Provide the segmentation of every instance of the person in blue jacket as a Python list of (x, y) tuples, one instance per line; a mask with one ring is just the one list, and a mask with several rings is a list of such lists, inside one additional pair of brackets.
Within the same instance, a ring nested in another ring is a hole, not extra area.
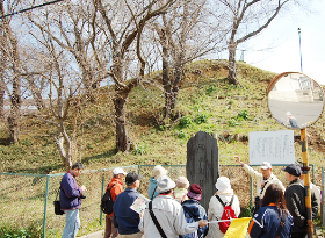
[(248, 230), (248, 232), (252, 238), (274, 238), (278, 236), (282, 238), (289, 238), (293, 227), (293, 218), (290, 214), (286, 207), (282, 189), (279, 185), (271, 184), (266, 190), (265, 196), (263, 197), (261, 207), (255, 215), (254, 214), (253, 220)]
[(118, 194), (114, 203), (114, 216), (113, 218), (115, 227), (118, 229), (118, 237), (122, 237), (124, 238), (128, 237), (137, 238), (141, 238), (144, 233), (139, 231), (138, 226), (140, 219), (138, 213), (130, 208), (133, 202), (138, 198), (139, 194), (136, 189), (139, 187), (139, 179), (143, 179), (143, 176), (138, 174), (134, 172), (131, 172), (126, 175), (125, 181), (127, 184), (127, 188), (122, 193)]
[(63, 176), (60, 187), (60, 208), (65, 211), (66, 217), (66, 221), (65, 228), (63, 232), (62, 238), (73, 238), (77, 236), (78, 231), (80, 228), (79, 209), (81, 205), (81, 198), (86, 197), (82, 193), (86, 191), (86, 187), (84, 186), (79, 187), (75, 179), (75, 178), (80, 176), (81, 172), (84, 167), (81, 163), (76, 163), (72, 165), (70, 172), (69, 171)]
[(167, 170), (163, 167), (160, 165), (158, 165), (154, 167), (152, 171), (152, 178), (150, 178), (150, 182), (148, 192), (149, 199), (152, 200), (159, 194), (156, 190), (157, 190), (157, 179), (166, 175), (167, 175)]

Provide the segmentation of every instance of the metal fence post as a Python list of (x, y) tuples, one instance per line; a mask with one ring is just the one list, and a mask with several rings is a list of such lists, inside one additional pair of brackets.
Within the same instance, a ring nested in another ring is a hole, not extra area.
[(253, 180), (251, 176), (250, 181), (251, 179), (250, 183), (251, 187), (250, 185), (251, 189), (251, 209), (253, 206)]
[[(103, 171), (102, 176), (102, 182), (101, 195), (101, 199), (103, 197), (104, 183), (104, 175), (105, 171)], [(100, 209), (100, 225), (102, 225), (102, 218), (103, 214), (102, 209)]]
[(324, 193), (325, 191), (324, 186), (325, 188), (325, 183), (324, 179), (325, 181), (324, 167), (322, 167), (322, 197), (323, 213), (323, 227), (325, 227), (325, 208), (324, 203), (325, 195)]
[(316, 185), (315, 180), (315, 168), (314, 164), (311, 164), (312, 168), (312, 182), (315, 186)]
[(49, 192), (49, 177), (50, 179), (49, 175), (46, 175), (46, 191), (45, 195), (44, 210), (43, 226), (43, 236), (41, 237), (45, 238), (45, 234), (46, 220), (46, 210), (48, 198)]

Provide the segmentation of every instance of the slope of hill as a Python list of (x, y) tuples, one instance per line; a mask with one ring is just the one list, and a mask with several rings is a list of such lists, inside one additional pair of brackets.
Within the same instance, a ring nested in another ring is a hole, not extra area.
[[(238, 74), (241, 85), (236, 88), (227, 84), (227, 67), (225, 63), (214, 60), (200, 60), (187, 65), (185, 71), (185, 78), (182, 83), (177, 102), (177, 111), (180, 116), (170, 129), (163, 126), (158, 126), (156, 120), (161, 112), (164, 105), (164, 93), (153, 86), (135, 88), (131, 93), (126, 106), (129, 134), (135, 145), (135, 149), (129, 153), (115, 153), (114, 110), (112, 100), (114, 86), (99, 88), (95, 102), (88, 104), (81, 114), (72, 114), (69, 119), (68, 130), (70, 134), (75, 130), (74, 161), (82, 161), (91, 169), (114, 166), (118, 164), (124, 165), (135, 164), (186, 164), (186, 143), (197, 131), (202, 130), (221, 137), (228, 135), (247, 135), (251, 131), (281, 130), (286, 128), (274, 121), (268, 110), (267, 103), (266, 87), (277, 74), (264, 71), (244, 63), (238, 63)], [(55, 128), (43, 120), (32, 117), (23, 117), (21, 128), (22, 132), (20, 144), (12, 145), (5, 145), (7, 134), (7, 125), (2, 122), (0, 130), (0, 154), (1, 158), (0, 171), (7, 172), (53, 173), (64, 170), (53, 138), (49, 135), (55, 132)], [(233, 164), (232, 155), (239, 155), (247, 162), (249, 152), (247, 142), (230, 142), (219, 140), (220, 164)], [(323, 127), (324, 119), (322, 118), (308, 129), (314, 138), (314, 144), (310, 146), (310, 162), (320, 166), (323, 164), (324, 160), (322, 151), (325, 135)], [(296, 158), (301, 162), (301, 146), (296, 142)], [(294, 134), (301, 134), (297, 130)]]

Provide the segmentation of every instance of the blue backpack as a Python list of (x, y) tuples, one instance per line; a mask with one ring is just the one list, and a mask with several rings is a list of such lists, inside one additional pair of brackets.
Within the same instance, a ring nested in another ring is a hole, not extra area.
[[(190, 207), (183, 206), (183, 210), (186, 218), (187, 223), (192, 223), (201, 220), (199, 211), (198, 207), (194, 206), (188, 206)], [(203, 233), (201, 229), (203, 228), (198, 228), (198, 230), (190, 234), (186, 235), (180, 235), (179, 238), (194, 238), (203, 237), (202, 235)]]

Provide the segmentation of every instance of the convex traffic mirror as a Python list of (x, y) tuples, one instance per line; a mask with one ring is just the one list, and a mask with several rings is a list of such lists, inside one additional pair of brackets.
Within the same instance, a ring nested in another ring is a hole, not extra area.
[(316, 122), (323, 112), (324, 104), (324, 93), (322, 87), (319, 86), (317, 82), (301, 72), (285, 72), (274, 78), (267, 88), (268, 98), (268, 105), (269, 109), (276, 121), (282, 124), (288, 128), (294, 129), (298, 128), (303, 129)]

